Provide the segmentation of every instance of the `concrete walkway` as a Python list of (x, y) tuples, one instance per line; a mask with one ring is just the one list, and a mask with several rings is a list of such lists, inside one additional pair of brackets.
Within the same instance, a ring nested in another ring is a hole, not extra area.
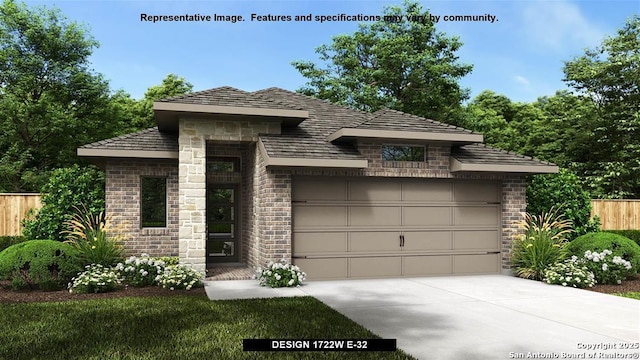
[(313, 296), (380, 336), (397, 339), (398, 347), (420, 359), (494, 359), (539, 358), (619, 358), (623, 356), (640, 357), (640, 301), (583, 290), (549, 285), (539, 282), (498, 275), (485, 276), (471, 276), (331, 281), (312, 281), (299, 288), (273, 289), (257, 287), (257, 281), (219, 281), (207, 283), (206, 290), (211, 299), (225, 299), (292, 296)]

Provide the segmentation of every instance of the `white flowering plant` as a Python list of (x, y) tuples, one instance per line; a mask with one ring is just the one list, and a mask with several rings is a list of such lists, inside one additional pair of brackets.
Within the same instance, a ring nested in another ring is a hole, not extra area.
[(117, 272), (112, 269), (99, 264), (86, 265), (86, 270), (78, 274), (78, 276), (74, 277), (68, 285), (68, 289), (70, 293), (99, 293), (113, 291), (121, 284), (121, 280)]
[(184, 265), (173, 265), (165, 268), (163, 272), (155, 277), (155, 280), (158, 285), (171, 290), (181, 289), (190, 290), (195, 287), (200, 287), (204, 285), (202, 281), (204, 274)]
[(119, 273), (125, 283), (133, 286), (140, 287), (155, 285), (157, 276), (164, 273), (165, 269), (165, 263), (161, 260), (152, 258), (143, 253), (140, 257), (132, 256), (126, 259), (124, 263), (118, 263), (114, 269)]
[(633, 273), (632, 264), (628, 261), (619, 256), (613, 256), (612, 251), (605, 249), (599, 252), (587, 250), (584, 255), (583, 260), (587, 268), (594, 273), (596, 280), (601, 284), (619, 284)]
[(585, 265), (583, 260), (579, 260), (577, 256), (572, 256), (571, 258), (553, 265), (546, 269), (544, 281), (549, 284), (553, 284), (577, 288), (583, 288), (592, 287), (596, 284), (595, 276)]
[(298, 266), (290, 264), (284, 258), (279, 262), (268, 262), (266, 269), (258, 269), (255, 277), (261, 286), (269, 286), (273, 288), (278, 287), (295, 287), (300, 286), (302, 282), (306, 277), (306, 273), (302, 272)]

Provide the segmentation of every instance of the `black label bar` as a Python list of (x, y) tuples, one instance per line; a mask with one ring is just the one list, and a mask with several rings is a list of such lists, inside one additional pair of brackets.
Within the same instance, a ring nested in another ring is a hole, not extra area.
[(398, 348), (396, 339), (243, 339), (243, 351), (364, 351), (394, 351)]

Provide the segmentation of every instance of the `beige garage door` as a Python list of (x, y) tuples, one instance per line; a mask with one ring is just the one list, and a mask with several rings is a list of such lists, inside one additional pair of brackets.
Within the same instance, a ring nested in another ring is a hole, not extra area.
[(293, 261), (307, 273), (309, 279), (329, 279), (493, 273), (500, 272), (500, 186), (497, 182), (420, 180), (406, 179), (336, 179), (302, 177), (294, 179), (292, 192), (293, 222)]

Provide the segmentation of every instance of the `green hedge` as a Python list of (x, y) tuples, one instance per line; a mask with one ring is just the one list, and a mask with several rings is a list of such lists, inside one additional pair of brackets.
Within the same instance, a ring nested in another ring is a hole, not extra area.
[(72, 278), (82, 270), (82, 265), (79, 260), (77, 250), (68, 244), (52, 240), (32, 240), (13, 245), (0, 252), (0, 279), (11, 280), (13, 289), (40, 289), (49, 291), (63, 289)]
[(0, 252), (6, 248), (12, 245), (23, 242), (27, 240), (27, 238), (23, 236), (0, 236)]
[(586, 250), (600, 252), (606, 249), (612, 251), (613, 256), (619, 256), (626, 260), (631, 262), (634, 271), (637, 272), (640, 268), (640, 246), (633, 241), (621, 235), (605, 232), (587, 233), (575, 239), (567, 244), (567, 249), (570, 255), (574, 255), (580, 258), (584, 256)]
[(603, 232), (605, 232), (617, 234), (623, 236), (632, 240), (635, 242), (639, 245), (640, 245), (640, 230), (603, 230)]

